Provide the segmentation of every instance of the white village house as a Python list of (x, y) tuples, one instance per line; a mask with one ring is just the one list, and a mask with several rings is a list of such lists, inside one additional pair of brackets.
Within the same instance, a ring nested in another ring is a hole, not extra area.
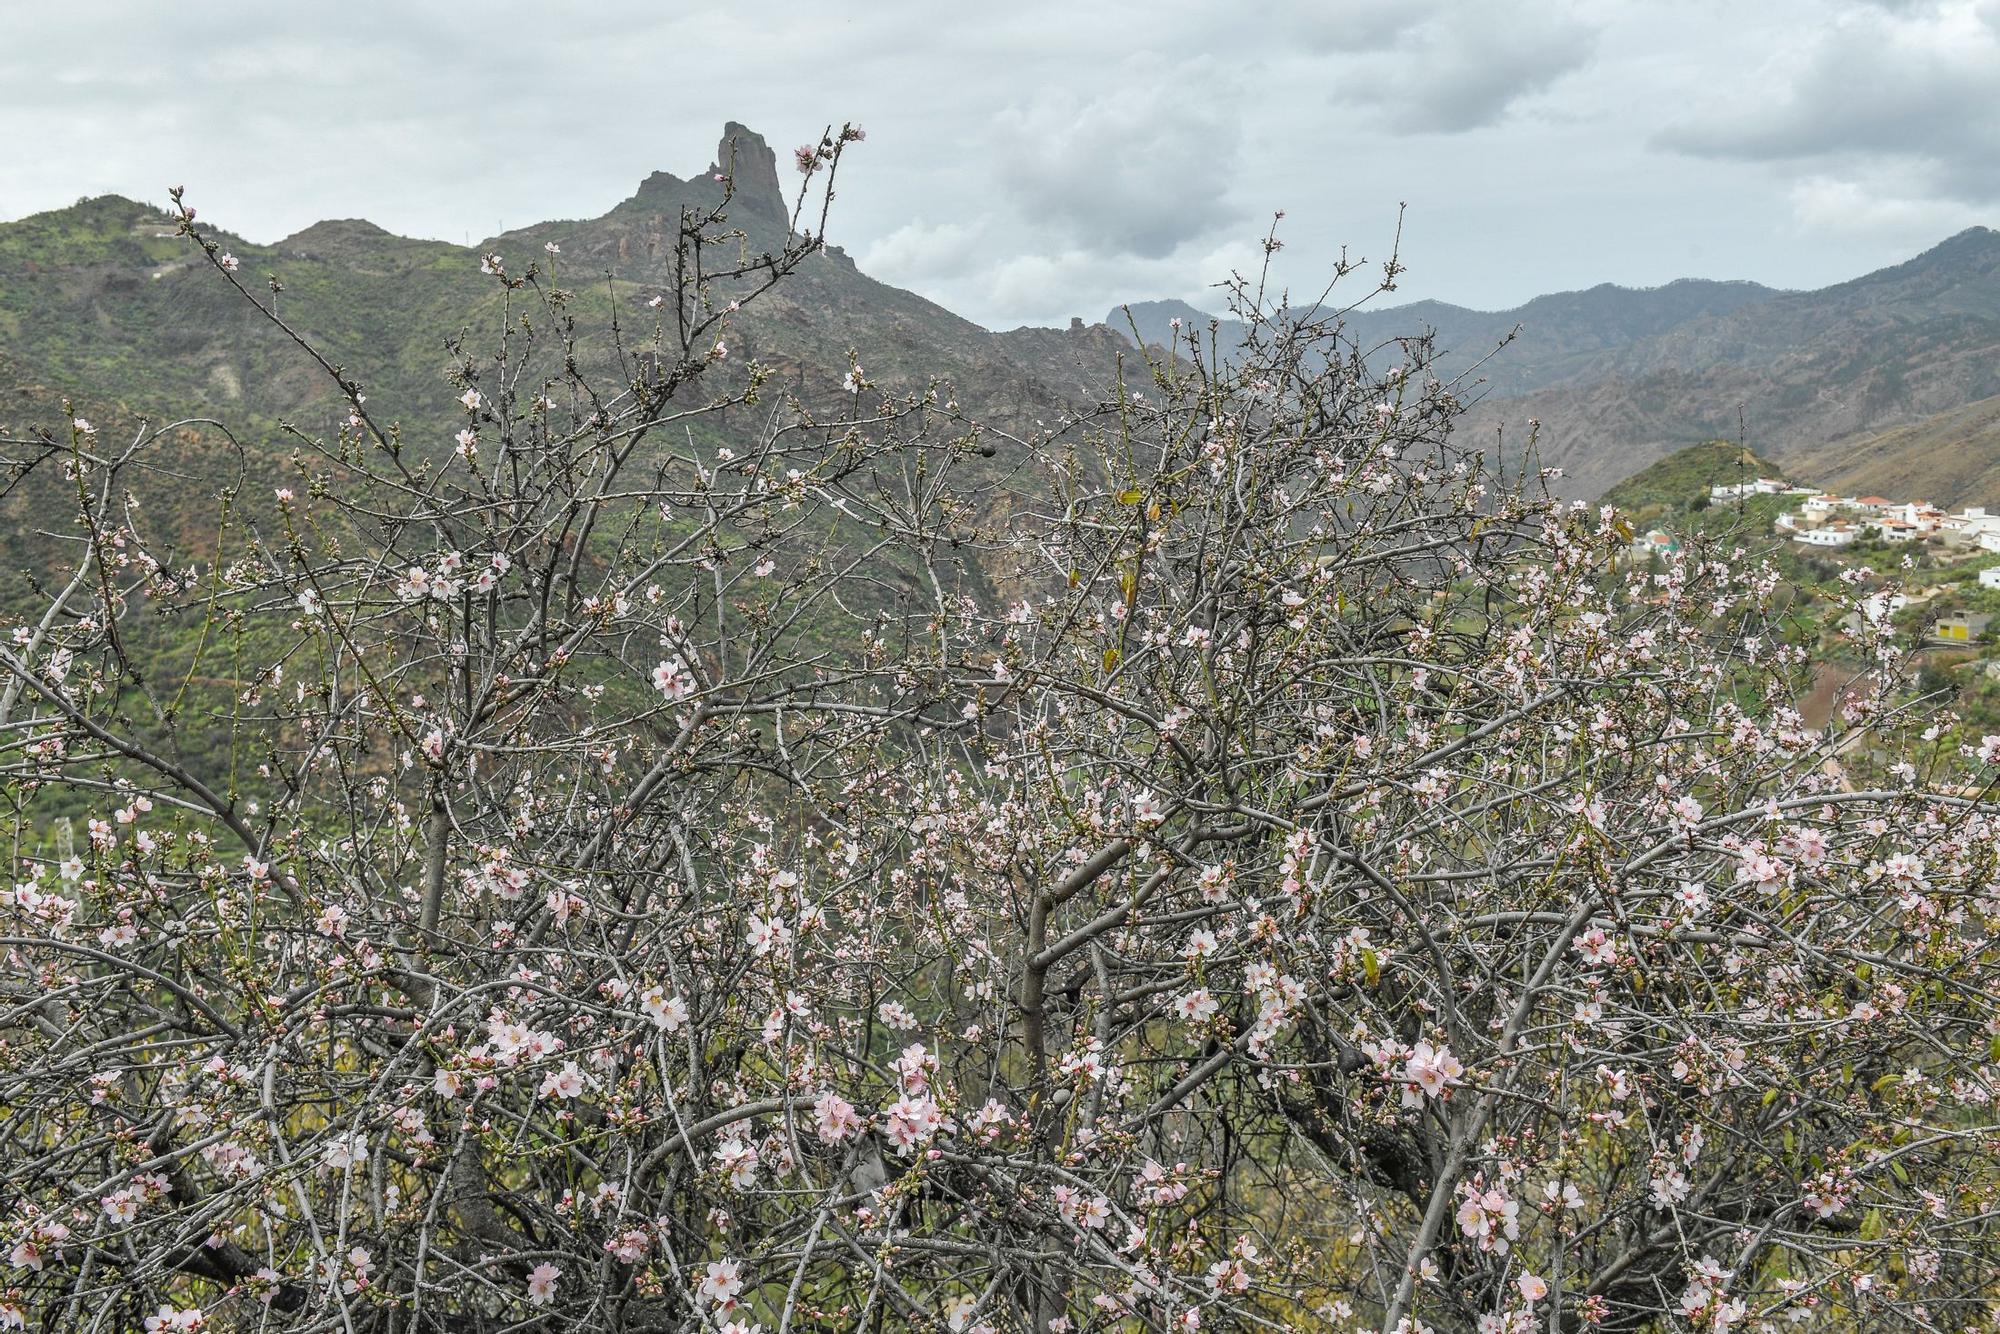
[(1751, 495), (1774, 494), (1797, 495), (1813, 495), (1815, 488), (1787, 485), (1782, 479), (1770, 478), (1758, 478), (1752, 481), (1734, 484), (1711, 485), (1709, 494), (1711, 500), (1735, 499)]
[(1857, 539), (1858, 533), (1854, 526), (1848, 523), (1840, 522), (1802, 531), (1794, 539), (1802, 544), (1826, 547), (1834, 547), (1850, 545)]
[(1897, 501), (1878, 496), (1846, 497), (1805, 488), (1788, 488), (1783, 494), (1805, 493), (1807, 497), (1796, 510), (1783, 511), (1774, 518), (1774, 530), (1806, 546), (1843, 547), (1864, 539), (1901, 543), (1940, 538), (1955, 544), (1975, 544), (1982, 550), (2000, 552), (2000, 515), (1989, 514), (1984, 507), (1970, 507), (1954, 515), (1923, 501)]

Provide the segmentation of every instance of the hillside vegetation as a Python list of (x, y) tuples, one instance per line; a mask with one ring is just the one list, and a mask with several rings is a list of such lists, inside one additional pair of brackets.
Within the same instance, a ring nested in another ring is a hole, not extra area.
[[(1854, 486), (1897, 491), (1919, 483), (1940, 502), (1977, 496), (1997, 451), (1954, 452), (1956, 421), (1904, 437), (1883, 434), (2000, 395), (2000, 233), (1975, 226), (1898, 265), (1818, 290), (1787, 292), (1745, 282), (1680, 281), (1649, 290), (1601, 286), (1536, 298), (1513, 310), (1483, 313), (1435, 301), (1356, 310), (1347, 317), (1348, 335), (1364, 352), (1390, 339), (1432, 333), (1441, 374), (1464, 376), (1454, 390), (1474, 406), (1459, 429), (1517, 444), (1535, 433), (1541, 463), (1563, 467), (1565, 494), (1593, 498), (1656, 459), (1705, 440), (1742, 434), (1804, 471), (1885, 479)], [(1112, 312), (1107, 322), (1129, 336), (1134, 325), (1145, 342), (1165, 341), (1174, 321), (1205, 330), (1210, 316), (1182, 302), (1143, 302)], [(1898, 480), (1902, 451), (1930, 449), (1935, 451), (1913, 460), (1908, 484)], [(1240, 340), (1243, 327), (1225, 318), (1216, 332), (1226, 343)]]
[(1831, 489), (1851, 494), (1881, 493), (1922, 497), (1947, 508), (1968, 505), (2000, 506), (2000, 396), (1981, 399), (1907, 425), (1852, 438), (1803, 447), (1787, 456), (1790, 462)]
[[(1684, 280), (1645, 290), (1602, 285), (1488, 313), (1432, 300), (1384, 308), (1379, 295), (1346, 313), (1345, 341), (1389, 365), (1409, 359), (1408, 338), (1433, 338), (1432, 366), (1470, 410), (1457, 429), (1516, 451), (1533, 435), (1541, 463), (1563, 468), (1562, 492), (1590, 498), (1680, 447), (1740, 432), (1796, 467), (1886, 490), (1892, 472), (1944, 502), (1979, 495), (2000, 463), (1996, 447), (1958, 448), (1961, 422), (1921, 423), (2000, 395), (2000, 233), (1974, 227), (1901, 264), (1815, 291), (1782, 292), (1753, 283)], [(215, 232), (259, 286), (275, 282), (278, 311), (300, 332), (351, 357), (344, 370), (414, 415), (402, 424), (419, 451), (437, 446), (453, 416), (443, 386), (450, 332), (488, 329), (513, 316), (477, 271), (482, 254), (497, 253), (517, 270), (533, 259), (574, 294), (578, 317), (600, 333), (580, 349), (600, 367), (637, 380), (647, 372), (631, 355), (660, 319), (648, 303), (675, 281), (670, 238), (683, 210), (713, 205), (730, 188), (736, 258), (749, 263), (820, 220), (793, 216), (774, 154), (762, 136), (731, 122), (709, 167), (685, 177), (657, 171), (601, 217), (532, 224), (466, 247), (394, 236), (361, 219), (323, 221), (269, 246)], [(324, 379), (283, 333), (199, 279), (158, 207), (110, 195), (0, 226), (0, 341), (11, 357), (0, 392), (20, 383), (153, 415), (227, 415), (249, 447), (281, 446), (280, 419), (323, 431), (338, 413)], [(965, 405), (1004, 430), (1033, 431), (1109, 395), (1134, 342), (1168, 342), (1174, 321), (1205, 331), (1212, 314), (1180, 302), (1141, 302), (1109, 312), (1104, 324), (994, 332), (861, 272), (839, 247), (828, 245), (781, 291), (730, 327), (730, 355), (757, 358), (784, 391), (812, 395), (838, 385), (822, 368), (857, 362), (886, 387), (942, 376)], [(1225, 349), (1240, 341), (1243, 326), (1222, 317), (1214, 335)]]
[(1739, 430), (1781, 460), (1831, 441), (1855, 439), (2000, 394), (2000, 233), (1975, 227), (1900, 265), (1817, 291), (1775, 294), (1729, 313), (1701, 315), (1649, 337), (1568, 363), (1558, 377), (1525, 394), (1501, 384), (1469, 414), (1464, 429), (1522, 437), (1535, 420), (1543, 462), (1564, 467), (1572, 494), (1594, 496), (1651, 460), (1705, 439), (1738, 434)]
[(1655, 462), (1610, 489), (1602, 497), (1603, 502), (1618, 507), (1638, 521), (1674, 509), (1684, 509), (1705, 498), (1711, 486), (1734, 484), (1761, 478), (1783, 478), (1781, 467), (1746, 447), (1732, 441), (1716, 440), (1685, 448)]

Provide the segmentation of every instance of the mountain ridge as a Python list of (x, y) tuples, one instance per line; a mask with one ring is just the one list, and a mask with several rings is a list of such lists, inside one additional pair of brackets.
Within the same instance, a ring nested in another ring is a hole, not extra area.
[[(1648, 289), (1602, 283), (1487, 312), (1434, 300), (1351, 312), (1347, 331), (1359, 347), (1401, 360), (1396, 340), (1429, 334), (1469, 408), (1460, 432), (1518, 449), (1533, 434), (1543, 463), (1564, 469), (1570, 494), (1590, 497), (1680, 446), (1740, 434), (1779, 460), (1869, 438), (2000, 394), (2000, 231), (1973, 226), (1897, 264), (1817, 289), (1789, 292), (1742, 280), (1680, 279)], [(284, 316), (427, 434), (451, 417), (444, 334), (499, 327), (507, 299), (477, 271), (481, 254), (498, 251), (518, 270), (532, 258), (554, 270), (601, 325), (650, 330), (649, 297), (667, 289), (682, 210), (728, 205), (741, 257), (782, 250), (794, 231), (776, 154), (764, 136), (730, 120), (706, 169), (685, 177), (656, 169), (597, 217), (536, 222), (466, 245), (396, 235), (365, 218), (323, 219), (265, 246), (219, 230), (209, 235), (241, 258), (245, 280), (279, 279)], [(115, 401), (142, 412), (233, 416), (275, 440), (277, 420), (333, 414), (336, 404), (320, 370), (202, 266), (160, 207), (109, 194), (0, 225), (0, 332), (13, 374), (54, 394)], [(853, 358), (886, 387), (917, 387), (933, 374), (949, 379), (968, 407), (1010, 425), (1038, 424), (1113, 395), (1135, 323), (1142, 343), (1166, 341), (1173, 317), (1205, 327), (1212, 316), (1185, 302), (1135, 302), (1096, 324), (994, 331), (861, 271), (840, 247), (825, 243), (791, 278), (730, 323), (731, 349), (763, 362), (792, 393), (831, 392)], [(1957, 494), (1943, 472), (1953, 457), (1925, 443), (1939, 494)], [(1229, 347), (1242, 331), (1223, 319), (1216, 332)], [(591, 352), (607, 365), (622, 352), (600, 343)]]
[(1574, 492), (1589, 496), (1680, 446), (1739, 434), (1785, 462), (1796, 452), (1914, 422), (2000, 392), (2000, 231), (1970, 228), (1900, 263), (1813, 291), (1780, 294), (1725, 314), (1703, 316), (1568, 367), (1562, 378), (1518, 394), (1492, 392), (1468, 413), (1466, 429), (1523, 435), (1535, 421), (1544, 462), (1565, 468)]
[[(1441, 302), (1418, 302), (1350, 315), (1348, 331), (1363, 350), (1401, 324), (1401, 333), (1435, 330), (1441, 373), (1449, 377), (1478, 366), (1462, 431), (1518, 444), (1533, 435), (1544, 463), (1563, 468), (1570, 493), (1590, 497), (1679, 448), (1742, 431), (1777, 458), (1917, 422), (2000, 392), (2000, 230), (1974, 225), (1903, 261), (1817, 289), (1790, 292), (1741, 281), (1682, 279), (1650, 289), (1607, 284), (1539, 297), (1505, 311), (1479, 312)], [(1166, 318), (1210, 319), (1185, 303), (1137, 303), (1131, 309), (1147, 342), (1164, 338)], [(1516, 322), (1522, 333), (1500, 355), (1484, 362)], [(1218, 327), (1225, 339), (1240, 338), (1240, 325)]]
[[(1698, 289), (1740, 290), (1756, 300), (1789, 293), (1792, 289), (1773, 288), (1748, 279), (1713, 279), (1685, 276), (1654, 286), (1629, 286), (1606, 281), (1587, 287), (1539, 294), (1515, 306), (1488, 310), (1431, 298), (1355, 312), (1376, 319), (1398, 318), (1431, 321), (1437, 316), (1518, 321), (1540, 309), (1606, 296), (1644, 297), (1652, 294), (1681, 293)], [(1125, 332), (1125, 312), (1132, 312), (1148, 344), (1164, 340), (1168, 318), (1204, 325), (1211, 321), (1241, 327), (1239, 320), (1203, 310), (1181, 299), (1126, 302), (1111, 309), (1102, 322)]]
[[(1948, 260), (1968, 259), (1984, 268), (2000, 257), (2000, 230), (1977, 224), (1966, 227), (1900, 262), (1814, 289), (1779, 289), (1747, 279), (1714, 279), (1683, 275), (1659, 285), (1630, 286), (1606, 281), (1584, 287), (1539, 294), (1511, 307), (1492, 309), (1477, 308), (1432, 298), (1355, 312), (1370, 319), (1429, 320), (1436, 316), (1519, 321), (1541, 310), (1577, 306), (1585, 299), (1646, 299), (1669, 294), (1682, 295), (1697, 291), (1726, 291), (1743, 295), (1746, 305), (1770, 299), (1833, 294), (1865, 287), (1883, 277), (1936, 269)], [(1103, 322), (1124, 331), (1126, 311), (1135, 315), (1147, 343), (1160, 341), (1166, 336), (1165, 321), (1171, 317), (1204, 323), (1240, 324), (1229, 316), (1206, 311), (1178, 298), (1124, 303), (1112, 308)]]
[[(689, 177), (654, 171), (597, 218), (544, 221), (502, 232), (473, 246), (396, 235), (363, 218), (320, 220), (266, 246), (202, 224), (210, 237), (239, 258), (246, 287), (277, 279), (281, 312), (383, 401), (409, 412), (426, 433), (452, 418), (443, 335), (505, 323), (507, 298), (479, 270), (481, 255), (498, 251), (517, 272), (532, 258), (560, 279), (600, 324), (650, 330), (657, 316), (645, 303), (673, 286), (671, 267), (683, 210), (727, 205), (735, 255), (777, 253), (792, 239), (791, 216), (769, 142), (732, 120), (706, 170)], [(159, 206), (115, 196), (102, 196), (0, 225), (0, 330), (17, 376), (80, 401), (115, 400), (149, 412), (249, 415), (269, 436), (277, 419), (335, 411), (326, 378), (289, 341), (210, 273)], [(832, 392), (854, 357), (885, 387), (918, 387), (933, 374), (950, 380), (969, 407), (1017, 423), (1051, 418), (1079, 399), (1111, 397), (1124, 341), (1103, 327), (1003, 333), (987, 330), (922, 297), (863, 274), (838, 246), (823, 245), (793, 276), (729, 321), (734, 354), (761, 360), (793, 390)], [(620, 354), (600, 337), (592, 352), (607, 364)]]

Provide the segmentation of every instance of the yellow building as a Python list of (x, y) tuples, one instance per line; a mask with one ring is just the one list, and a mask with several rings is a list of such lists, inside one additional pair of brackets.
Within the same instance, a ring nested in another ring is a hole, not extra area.
[(1943, 643), (1965, 645), (1979, 640), (1993, 619), (1993, 615), (1981, 613), (1954, 613), (1939, 617), (1932, 630), (1930, 638)]

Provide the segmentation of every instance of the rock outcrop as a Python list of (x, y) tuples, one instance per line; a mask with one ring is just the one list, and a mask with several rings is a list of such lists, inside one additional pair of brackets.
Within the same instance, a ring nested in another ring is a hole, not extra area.
[(731, 121), (725, 124), (711, 173), (730, 176), (735, 188), (735, 207), (757, 213), (769, 219), (782, 221), (788, 217), (789, 209), (778, 175), (775, 153), (763, 136), (737, 122)]

